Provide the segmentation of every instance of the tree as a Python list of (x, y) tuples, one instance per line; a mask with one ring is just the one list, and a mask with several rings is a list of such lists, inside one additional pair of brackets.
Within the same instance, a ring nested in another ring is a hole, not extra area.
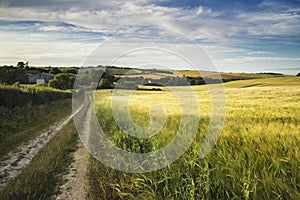
[(53, 79), (49, 81), (48, 85), (51, 87), (63, 90), (70, 89), (72, 89), (74, 84), (75, 79), (76, 78), (67, 74), (61, 73), (59, 74), (57, 74)]
[(67, 87), (68, 89), (72, 89), (74, 87), (74, 83), (76, 78), (73, 76), (69, 76), (69, 81)]
[(49, 72), (52, 74), (59, 74), (63, 72), (58, 68), (56, 67), (52, 67)]
[(29, 69), (29, 62), (28, 60), (25, 64), (25, 69)]
[(101, 89), (109, 89), (113, 88), (113, 84), (110, 80), (106, 78), (102, 78), (99, 83), (98, 88)]
[(17, 82), (22, 83), (28, 83), (28, 77), (24, 69), (22, 68), (10, 66), (4, 66), (0, 67), (0, 82), (2, 83), (11, 85)]
[(77, 74), (78, 70), (78, 68), (76, 67), (69, 67), (71, 68), (66, 68), (64, 71), (67, 73)]
[(23, 62), (21, 61), (17, 63), (17, 67), (22, 68), (24, 68), (26, 64)]

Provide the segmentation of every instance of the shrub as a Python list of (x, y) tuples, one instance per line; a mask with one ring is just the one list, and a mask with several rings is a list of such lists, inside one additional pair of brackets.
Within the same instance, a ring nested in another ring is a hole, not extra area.
[(17, 82), (22, 83), (28, 83), (28, 77), (24, 69), (16, 67), (10, 66), (1, 66), (0, 69), (0, 83), (8, 84), (11, 85)]
[(67, 74), (61, 73), (59, 74), (57, 74), (53, 79), (49, 81), (49, 86), (55, 88), (64, 90), (68, 89), (72, 89), (75, 81), (75, 77)]
[(0, 85), (0, 106), (11, 107), (17, 107), (28, 105), (26, 104), (36, 105), (48, 103), (53, 101), (58, 100), (69, 98), (71, 98), (71, 93), (69, 92), (63, 91), (47, 88), (39, 88), (35, 87), (27, 88), (22, 89), (16, 86), (8, 86)]

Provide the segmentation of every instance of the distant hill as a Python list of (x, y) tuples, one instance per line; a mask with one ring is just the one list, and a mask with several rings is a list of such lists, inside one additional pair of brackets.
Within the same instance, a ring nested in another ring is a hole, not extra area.
[[(240, 73), (224, 72), (220, 72), (220, 74), (224, 80), (238, 80), (255, 79), (266, 78), (279, 77), (283, 77), (287, 75), (285, 75), (278, 73), (271, 73), (273, 72), (267, 73)], [(200, 73), (196, 70), (177, 70), (178, 73), (184, 76), (193, 77), (198, 77), (204, 74), (204, 76), (207, 75), (211, 77), (216, 76), (218, 76), (216, 72), (200, 71)]]
[[(216, 80), (220, 78), (219, 75), (221, 75), (223, 82), (227, 82), (240, 80), (259, 79), (279, 77), (290, 77), (289, 75), (285, 75), (278, 73), (268, 72), (270, 73), (243, 73), (221, 72), (220, 73), (208, 71), (186, 70), (178, 70), (156, 69), (143, 69), (135, 67), (130, 68), (130, 67), (103, 66), (100, 65), (95, 68), (100, 68), (104, 71), (111, 76), (113, 76), (117, 79), (124, 77), (129, 78), (135, 78), (142, 77), (145, 79), (150, 79), (157, 80), (168, 77), (186, 77), (187, 79), (191, 79), (201, 77), (208, 77)], [(75, 75), (80, 68), (74, 67), (69, 68), (65, 67), (58, 68), (56, 67), (36, 67), (35, 69), (51, 71), (56, 70), (60, 72), (68, 72), (71, 70)]]
[[(220, 72), (220, 73), (208, 71), (186, 70), (177, 70), (155, 69), (145, 69), (124, 67), (106, 66), (107, 67), (100, 66), (104, 69), (105, 68), (106, 73), (115, 78), (115, 81), (121, 78), (127, 78), (135, 80), (140, 79), (145, 79), (152, 80), (155, 82), (161, 80), (165, 78), (176, 77), (185, 77), (188, 82), (192, 85), (199, 85), (209, 83), (220, 83), (220, 74), (223, 82), (228, 82), (241, 80), (262, 79), (267, 78), (290, 77), (279, 73), (268, 72), (270, 73), (236, 73)], [(205, 82), (203, 79), (204, 77), (208, 78)]]
[(235, 81), (229, 82), (224, 84), (225, 87), (230, 88), (243, 88), (255, 86), (284, 86), (282, 85), (294, 86), (292, 85), (299, 86), (300, 84), (300, 77), (294, 76), (287, 76), (285, 77), (277, 77), (260, 79), (244, 80)]

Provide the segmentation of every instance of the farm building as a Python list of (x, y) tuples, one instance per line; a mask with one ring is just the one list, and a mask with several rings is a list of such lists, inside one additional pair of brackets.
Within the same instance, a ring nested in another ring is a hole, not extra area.
[(54, 74), (46, 73), (42, 73), (38, 70), (26, 70), (26, 74), (28, 75), (30, 85), (31, 84), (48, 83), (50, 79), (51, 80), (55, 75)]

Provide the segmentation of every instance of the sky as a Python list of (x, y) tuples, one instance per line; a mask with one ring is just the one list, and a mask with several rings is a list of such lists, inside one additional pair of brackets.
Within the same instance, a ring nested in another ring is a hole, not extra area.
[(296, 74), (300, 72), (300, 0), (245, 0), (237, 1), (229, 0), (225, 1), (217, 0), (129, 0), (125, 1), (113, 0), (91, 0), (87, 1), (73, 0), (0, 0), (0, 65), (10, 64), (15, 66), (18, 61), (29, 61), (30, 66), (73, 66), (106, 65), (184, 69), (199, 69), (224, 72), (277, 72), (287, 74)]

